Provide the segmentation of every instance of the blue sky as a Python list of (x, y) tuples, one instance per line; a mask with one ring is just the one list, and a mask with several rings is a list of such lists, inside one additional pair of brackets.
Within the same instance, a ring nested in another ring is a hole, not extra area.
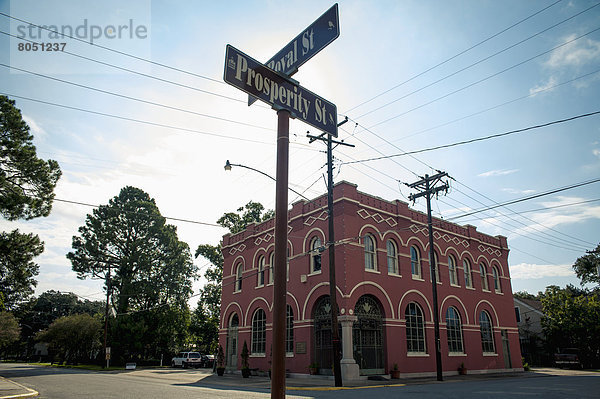
[[(450, 219), (480, 208), (600, 178), (600, 116), (596, 115), (493, 139), (418, 154), (357, 163), (348, 162), (415, 151), (501, 133), (600, 111), (600, 10), (595, 1), (356, 1), (339, 2), (341, 36), (302, 67), (294, 77), (305, 87), (337, 105), (338, 119), (351, 118), (338, 135), (356, 148), (337, 147), (335, 179), (357, 183), (359, 190), (390, 200), (405, 200), (411, 192), (404, 184), (442, 169), (455, 179), (449, 194), (433, 202), (434, 215)], [(130, 23), (147, 28), (145, 37), (98, 38), (96, 43), (154, 62), (150, 63), (66, 38), (64, 52), (18, 51), (19, 39), (0, 35), (1, 63), (0, 90), (15, 99), (34, 135), (39, 157), (58, 160), (64, 173), (56, 189), (57, 199), (103, 205), (126, 185), (138, 186), (154, 197), (164, 216), (210, 223), (252, 199), (274, 208), (274, 183), (260, 174), (239, 168), (224, 172), (226, 159), (275, 175), (275, 112), (259, 102), (248, 108), (244, 93), (222, 82), (225, 47), (228, 43), (258, 60), (266, 61), (334, 3), (319, 1), (239, 1), (229, 2), (147, 1), (119, 2), (23, 1), (0, 1), (1, 13), (40, 25), (102, 27)], [(487, 234), (508, 236), (513, 290), (541, 291), (548, 285), (579, 284), (571, 269), (574, 260), (600, 243), (600, 191), (598, 183), (591, 184), (457, 219), (457, 223), (474, 225)], [(54, 288), (99, 300), (103, 296), (101, 282), (77, 280), (65, 255), (91, 207), (56, 201), (51, 216), (30, 221), (0, 222), (4, 230), (17, 228), (39, 234), (47, 246), (38, 260), (40, 271), (37, 293)], [(290, 186), (310, 198), (325, 192), (322, 144), (309, 144), (305, 132), (319, 133), (298, 120), (291, 121)], [(193, 252), (200, 243), (217, 244), (225, 230), (217, 227), (172, 221)], [(17, 36), (23, 23), (0, 14), (0, 30)], [(207, 267), (203, 259), (196, 259), (198, 267)], [(413, 206), (424, 211), (423, 200)]]

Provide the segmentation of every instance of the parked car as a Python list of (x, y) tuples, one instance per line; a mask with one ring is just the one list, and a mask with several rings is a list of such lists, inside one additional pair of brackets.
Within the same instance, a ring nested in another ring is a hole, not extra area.
[(209, 355), (201, 355), (202, 357), (202, 367), (208, 368), (212, 368), (214, 364), (215, 360), (215, 356), (213, 355), (207, 354)]
[(200, 353), (196, 352), (180, 352), (179, 354), (172, 358), (171, 365), (173, 367), (183, 367), (181, 368), (196, 367), (194, 368), (202, 367), (203, 362)]
[(559, 349), (557, 353), (554, 354), (554, 360), (555, 366), (561, 368), (565, 367), (570, 368), (582, 368), (582, 366), (579, 357), (579, 350), (576, 348), (566, 348), (562, 349)]

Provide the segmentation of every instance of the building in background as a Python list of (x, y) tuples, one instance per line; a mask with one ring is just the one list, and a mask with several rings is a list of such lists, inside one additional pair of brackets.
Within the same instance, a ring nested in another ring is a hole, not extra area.
[(526, 362), (532, 365), (552, 365), (552, 359), (543, 347), (545, 337), (543, 330), (541, 321), (544, 316), (541, 301), (532, 299), (518, 298), (514, 298), (515, 314), (519, 333), (521, 353)]
[[(374, 374), (387, 374), (396, 364), (404, 377), (436, 375), (431, 276), (429, 270), (427, 215), (409, 208), (403, 201), (389, 201), (358, 191), (357, 185), (342, 181), (334, 187), (334, 212), (338, 317), (343, 350), (342, 367), (346, 380)], [(434, 218), (434, 240), (438, 266), (438, 294), (442, 361), (444, 374), (455, 374), (462, 363), (470, 373), (483, 373), (522, 369), (519, 339), (507, 259), (508, 250), (506, 237), (485, 235), (469, 225), (462, 226)], [(317, 365), (320, 374), (331, 374), (332, 356), (329, 287), (327, 232), (327, 196), (323, 195), (313, 200), (294, 203), (289, 213), (287, 283), (286, 368), (292, 373), (309, 374), (309, 365)], [(249, 225), (243, 232), (224, 235), (222, 246), (224, 264), (219, 342), (225, 350), (227, 367), (232, 371), (240, 368), (240, 353), (245, 340), (250, 350), (249, 367), (267, 371), (271, 365), (273, 275), (271, 271), (274, 251), (274, 220)]]

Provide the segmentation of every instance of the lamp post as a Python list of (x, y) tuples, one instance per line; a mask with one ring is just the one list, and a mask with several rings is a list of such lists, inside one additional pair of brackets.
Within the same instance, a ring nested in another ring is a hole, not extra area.
[[(234, 164), (227, 160), (225, 165), (224, 167), (225, 171), (231, 171), (233, 166), (245, 168), (254, 171), (263, 175), (274, 181), (276, 181), (276, 179), (268, 174), (264, 172), (254, 168), (239, 164)], [(297, 195), (308, 201), (310, 200), (307, 197), (300, 193), (290, 187), (288, 187), (288, 189)]]

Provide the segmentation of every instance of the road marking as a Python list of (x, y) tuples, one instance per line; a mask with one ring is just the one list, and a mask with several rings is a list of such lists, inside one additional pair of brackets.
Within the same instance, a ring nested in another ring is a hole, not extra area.
[(352, 390), (365, 389), (376, 388), (395, 387), (399, 387), (406, 386), (406, 384), (388, 384), (384, 385), (367, 386), (355, 387), (290, 387), (286, 387), (286, 390), (310, 391), (326, 391), (347, 390)]

